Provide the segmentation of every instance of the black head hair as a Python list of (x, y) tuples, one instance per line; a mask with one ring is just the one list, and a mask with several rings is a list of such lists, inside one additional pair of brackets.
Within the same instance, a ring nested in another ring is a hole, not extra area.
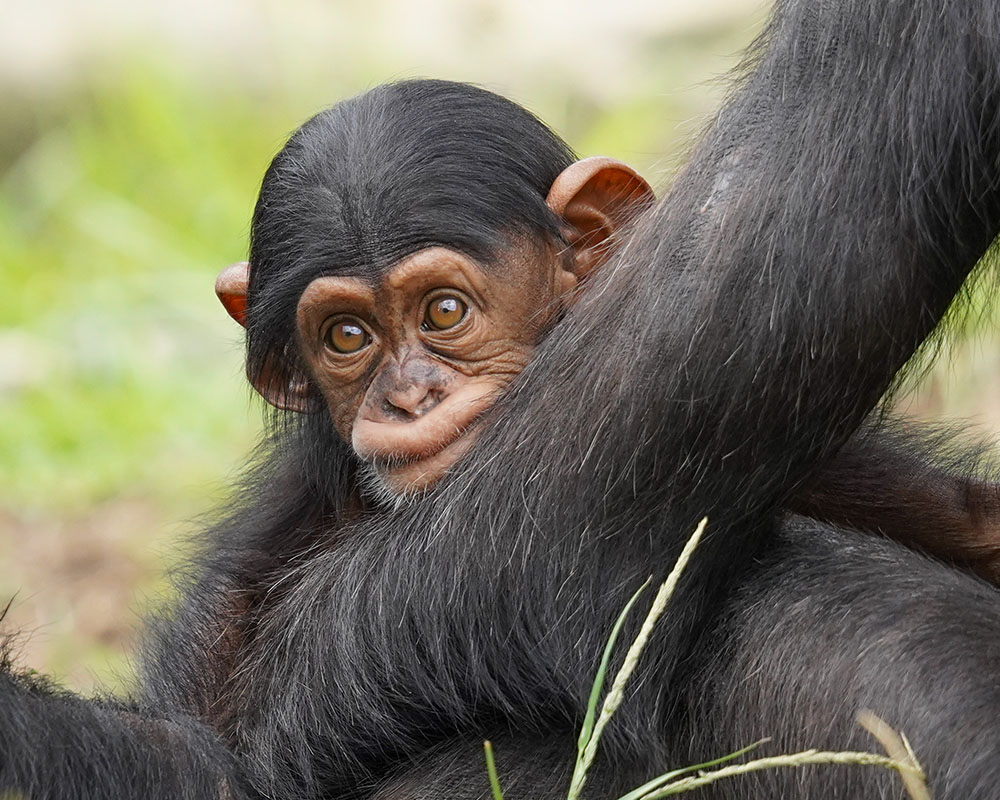
[(248, 322), (248, 366), (252, 375), (281, 362), (285, 378), (299, 370), (293, 350), (296, 305), (307, 284), (322, 275), (349, 275), (375, 281), (391, 263), (433, 244), (455, 248), (487, 265), (513, 233), (558, 236), (558, 221), (544, 202), (554, 180), (575, 158), (569, 147), (532, 114), (511, 101), (475, 86), (438, 80), (418, 80), (385, 85), (338, 104), (307, 121), (278, 153), (264, 177), (251, 228)]

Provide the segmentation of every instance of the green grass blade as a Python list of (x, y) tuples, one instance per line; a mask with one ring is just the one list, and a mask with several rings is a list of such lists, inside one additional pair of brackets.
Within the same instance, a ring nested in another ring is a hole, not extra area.
[(923, 782), (923, 774), (911, 764), (899, 762), (889, 757), (870, 753), (847, 751), (837, 752), (808, 750), (797, 753), (762, 758), (684, 777), (655, 789), (643, 796), (643, 800), (657, 800), (698, 789), (724, 779), (777, 768), (796, 768), (807, 765), (849, 765), (872, 766), (909, 774)]
[(616, 620), (603, 652), (602, 658), (593, 683), (584, 720), (578, 740), (578, 752), (582, 754), (590, 740), (593, 730), (596, 717), (597, 707), (604, 685), (609, 663), (622, 627), (631, 609), (640, 595), (651, 583), (651, 576), (631, 597)]
[(654, 790), (675, 779), (691, 772), (719, 765), (735, 759), (755, 749), (770, 739), (765, 738), (727, 755), (711, 760), (681, 768), (665, 773), (622, 796), (618, 800), (638, 800)]
[(504, 798), (496, 768), (491, 741), (487, 740), (484, 743), (484, 751), (488, 776), (492, 792), (493, 800), (504, 800)]

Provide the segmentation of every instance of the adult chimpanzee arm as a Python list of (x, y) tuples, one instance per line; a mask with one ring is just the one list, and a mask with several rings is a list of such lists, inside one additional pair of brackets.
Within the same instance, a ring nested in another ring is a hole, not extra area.
[(189, 798), (193, 800), (237, 800), (251, 796), (243, 785), (235, 759), (213, 732), (196, 720), (180, 715), (165, 716), (115, 702), (90, 701), (57, 689), (33, 677), (16, 677), (5, 662), (0, 673), (0, 794), (12, 797), (92, 800), (126, 798)]
[(340, 547), (306, 562), (264, 617), (240, 697), (254, 710), (240, 742), (274, 776), (293, 774), (308, 785), (335, 785), (457, 730), (479, 730), (499, 717), (520, 730), (551, 730), (578, 720), (610, 622), (642, 578), (664, 575), (699, 516), (708, 514), (711, 528), (641, 669), (634, 700), (611, 733), (635, 752), (655, 752), (678, 665), (717, 606), (712, 602), (770, 533), (778, 507), (859, 425), (940, 318), (1000, 227), (1000, 127), (1000, 10), (992, 0), (952, 4), (904, 0), (791, 0), (779, 3), (746, 76), (677, 183), (542, 346), (459, 472), (424, 499), (391, 515), (362, 521)]
[(956, 451), (948, 431), (918, 437), (899, 429), (856, 436), (821, 467), (812, 479), (788, 499), (786, 509), (808, 517), (865, 532), (878, 533), (977, 574), (994, 583), (1000, 583), (1000, 484), (983, 479), (983, 458), (967, 446)]

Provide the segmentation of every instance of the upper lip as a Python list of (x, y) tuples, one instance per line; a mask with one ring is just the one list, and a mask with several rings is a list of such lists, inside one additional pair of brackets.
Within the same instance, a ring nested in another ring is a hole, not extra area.
[(482, 387), (469, 387), (466, 391), (460, 390), (446, 398), (431, 412), (417, 420), (407, 422), (385, 421), (363, 417), (355, 425), (352, 440), (355, 451), (362, 459), (381, 469), (389, 469), (417, 462), (435, 456), (464, 437), (493, 404), (492, 392), (483, 391)]

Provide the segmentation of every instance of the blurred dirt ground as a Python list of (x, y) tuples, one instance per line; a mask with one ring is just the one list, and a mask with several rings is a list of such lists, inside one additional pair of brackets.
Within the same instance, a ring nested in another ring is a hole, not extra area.
[[(21, 519), (8, 512), (0, 512), (0, 561), (3, 565), (0, 597), (14, 597), (4, 623), (4, 630), (17, 632), (17, 661), (21, 666), (42, 669), (75, 687), (90, 688), (99, 682), (116, 684), (127, 676), (115, 674), (123, 668), (122, 654), (132, 651), (137, 627), (137, 593), (151, 591), (160, 579), (162, 567), (152, 553), (165, 542), (164, 520), (150, 503), (136, 500), (111, 501), (88, 511), (83, 517)], [(89, 658), (80, 658), (86, 649)]]

